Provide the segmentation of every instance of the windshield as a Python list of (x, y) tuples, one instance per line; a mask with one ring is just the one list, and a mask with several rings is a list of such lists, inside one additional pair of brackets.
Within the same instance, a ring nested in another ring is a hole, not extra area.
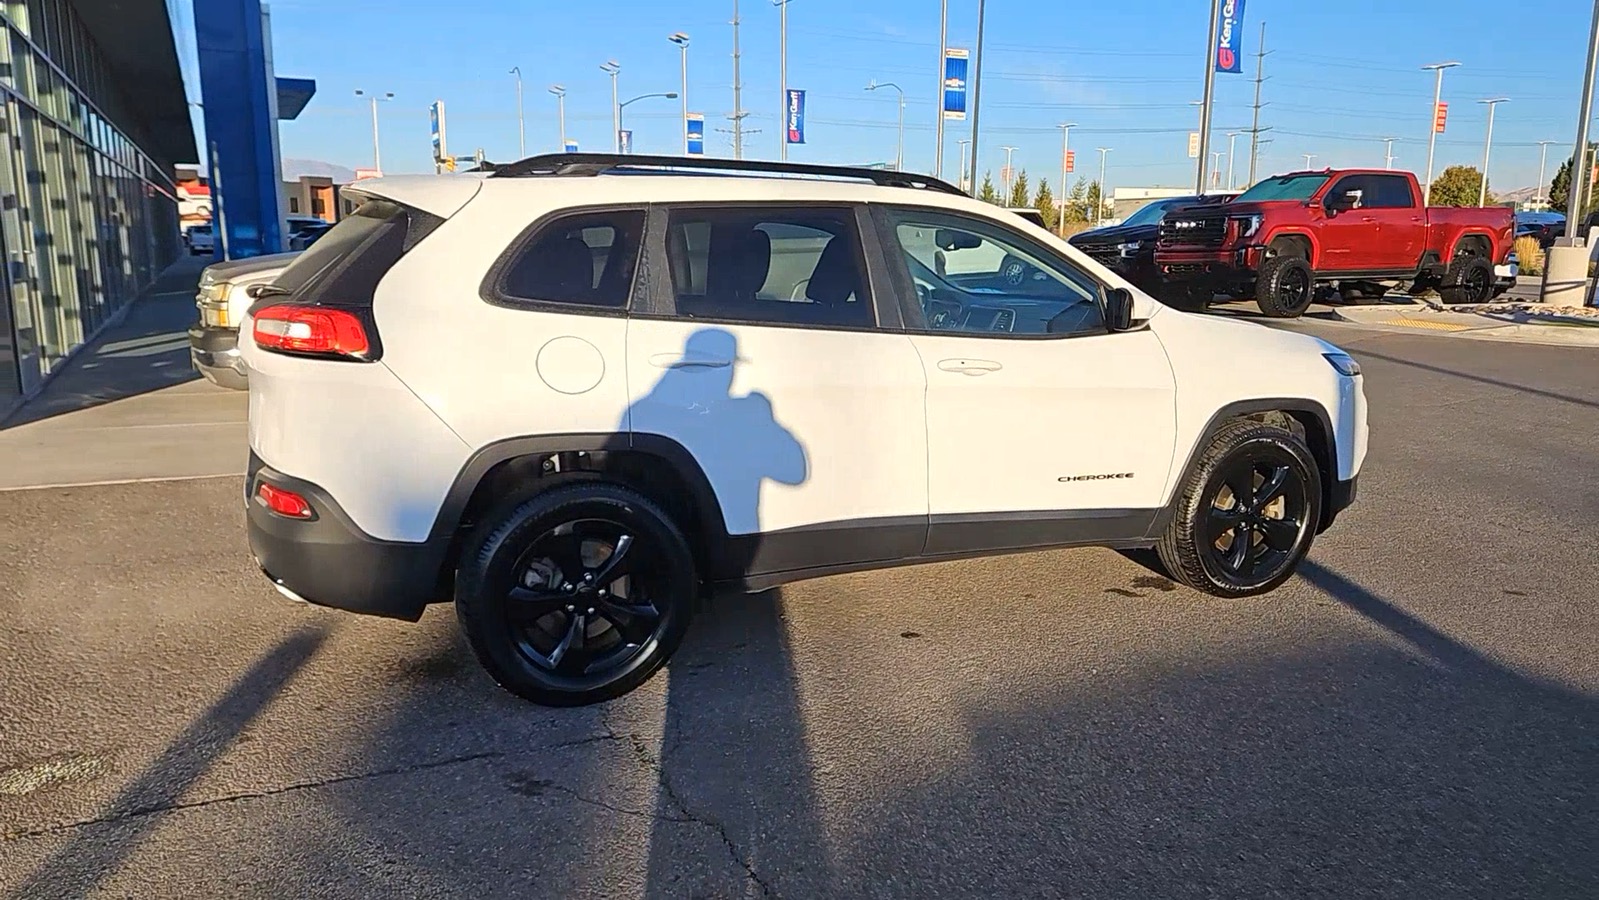
[(1157, 224), (1166, 212), (1187, 198), (1173, 198), (1171, 199), (1154, 201), (1140, 208), (1122, 222), (1122, 226), (1136, 226)]
[(1234, 202), (1266, 201), (1277, 200), (1305, 200), (1314, 195), (1328, 180), (1330, 176), (1325, 174), (1305, 174), (1279, 177), (1260, 182), (1236, 198)]

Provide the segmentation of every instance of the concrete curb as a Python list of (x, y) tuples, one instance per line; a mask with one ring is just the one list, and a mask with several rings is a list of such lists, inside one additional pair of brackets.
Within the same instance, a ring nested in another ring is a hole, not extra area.
[(1551, 317), (1546, 321), (1535, 321), (1527, 317), (1509, 319), (1470, 309), (1436, 309), (1423, 303), (1380, 303), (1367, 306), (1338, 307), (1323, 317), (1358, 325), (1408, 331), (1414, 330), (1465, 338), (1576, 346), (1599, 346), (1599, 319), (1585, 319), (1581, 317)]

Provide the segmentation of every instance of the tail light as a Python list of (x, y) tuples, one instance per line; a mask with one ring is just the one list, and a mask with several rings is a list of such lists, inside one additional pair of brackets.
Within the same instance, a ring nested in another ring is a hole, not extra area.
[(261, 348), (285, 353), (341, 357), (364, 360), (369, 358), (371, 344), (361, 319), (350, 311), (335, 308), (297, 305), (274, 305), (262, 309), (253, 315), (253, 340)]

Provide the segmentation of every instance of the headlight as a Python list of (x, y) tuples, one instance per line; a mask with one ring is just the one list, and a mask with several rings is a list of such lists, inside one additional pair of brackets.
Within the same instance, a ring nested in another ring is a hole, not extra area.
[(1351, 357), (1343, 353), (1323, 353), (1324, 357), (1335, 370), (1347, 377), (1354, 377), (1361, 375), (1361, 369), (1358, 363)]
[(1247, 238), (1255, 234), (1259, 229), (1262, 223), (1262, 216), (1258, 214), (1238, 217), (1233, 220), (1238, 223), (1238, 237)]
[(1129, 242), (1119, 243), (1117, 247), (1119, 254), (1123, 257), (1128, 257), (1136, 254), (1142, 248), (1142, 241), (1131, 241)]

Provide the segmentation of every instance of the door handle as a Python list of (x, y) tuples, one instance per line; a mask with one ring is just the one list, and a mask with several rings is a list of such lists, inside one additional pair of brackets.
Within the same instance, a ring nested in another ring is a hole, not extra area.
[(1373, 216), (1365, 216), (1360, 220), (1364, 223), (1374, 223), (1378, 220)]
[(662, 353), (653, 355), (648, 359), (651, 365), (660, 368), (672, 369), (689, 368), (718, 368), (731, 366), (733, 361), (727, 358), (699, 357), (687, 357), (677, 353)]
[(1001, 370), (1003, 365), (996, 361), (976, 359), (945, 359), (938, 362), (938, 367), (943, 371), (959, 373), (970, 376), (977, 376)]

